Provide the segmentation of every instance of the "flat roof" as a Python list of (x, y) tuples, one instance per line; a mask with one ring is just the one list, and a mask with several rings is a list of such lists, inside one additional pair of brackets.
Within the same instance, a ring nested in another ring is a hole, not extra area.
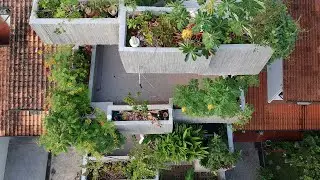
[(217, 76), (203, 76), (192, 74), (140, 74), (140, 78), (141, 86), (139, 84), (139, 74), (131, 73), (126, 73), (121, 61), (121, 59), (118, 50), (118, 46), (97, 46), (96, 59), (96, 63), (93, 86), (92, 97), (92, 102), (114, 102), (114, 104), (123, 104), (123, 99), (127, 96), (129, 92), (134, 96), (137, 92), (141, 92), (140, 100), (146, 100), (150, 103), (156, 104), (165, 103), (169, 103), (169, 98), (173, 97), (173, 93), (174, 89), (177, 84), (187, 84), (190, 79), (196, 78), (211, 77), (213, 78)]

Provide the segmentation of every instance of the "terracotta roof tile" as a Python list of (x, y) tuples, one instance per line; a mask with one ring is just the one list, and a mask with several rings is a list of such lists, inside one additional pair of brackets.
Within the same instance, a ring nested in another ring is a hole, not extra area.
[(0, 50), (6, 52), (6, 55), (0, 55), (0, 74), (1, 72), (0, 83), (1, 92), (0, 101), (0, 136), (32, 136), (39, 135), (43, 132), (41, 120), (43, 116), (45, 107), (45, 99), (47, 86), (46, 71), (44, 67), (44, 56), (41, 52), (46, 52), (47, 50), (38, 37), (28, 24), (31, 8), (32, 0), (0, 0), (0, 7), (9, 7), (11, 11), (11, 23), (10, 46)]
[(253, 116), (248, 125), (245, 126), (244, 130), (320, 130), (320, 104), (304, 105), (298, 105), (294, 103), (288, 103), (284, 101), (274, 101), (271, 103), (267, 103), (267, 83), (266, 72), (260, 72), (260, 86), (258, 87), (249, 88), (246, 98), (248, 103), (253, 105), (255, 109)]
[(292, 16), (297, 20), (299, 20), (299, 23), (303, 31), (300, 35), (298, 40), (294, 51), (290, 56), (290, 57), (284, 64), (284, 96), (285, 100), (290, 101), (320, 101), (320, 32), (320, 0), (291, 0), (289, 9)]

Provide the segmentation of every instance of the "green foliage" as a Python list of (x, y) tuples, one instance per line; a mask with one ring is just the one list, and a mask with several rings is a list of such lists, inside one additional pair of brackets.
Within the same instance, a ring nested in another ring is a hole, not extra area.
[(182, 52), (186, 54), (185, 61), (188, 61), (190, 58), (191, 57), (194, 61), (199, 57), (201, 56), (201, 53), (199, 53), (199, 48), (198, 48), (191, 43), (187, 42), (186, 43), (182, 43), (180, 44), (180, 48), (179, 48)]
[(285, 4), (282, 3), (282, 1), (270, 0), (264, 0), (265, 10), (254, 17), (252, 24), (253, 42), (260, 44), (268, 45), (272, 47), (274, 51), (272, 58), (272, 60), (279, 58), (285, 58), (293, 51), (295, 43), (298, 37), (299, 29), (297, 24), (287, 12), (287, 8)]
[(247, 103), (243, 111), (240, 111), (237, 115), (238, 119), (239, 120), (234, 123), (236, 125), (236, 129), (238, 129), (239, 130), (243, 128), (243, 126), (247, 124), (252, 117), (252, 115), (254, 111), (254, 109), (252, 105), (248, 104)]
[(159, 0), (125, 0), (125, 5), (130, 7), (135, 8), (137, 6), (151, 6), (155, 5), (158, 1)]
[(187, 172), (185, 176), (185, 180), (194, 180), (194, 175), (195, 171), (194, 173), (194, 168), (190, 168)]
[(110, 13), (111, 8), (117, 8), (118, 4), (118, 0), (90, 0), (87, 2), (79, 2), (79, 0), (39, 0), (39, 9), (37, 12), (37, 16), (40, 18), (73, 18), (96, 17), (113, 17), (114, 15)]
[(106, 162), (96, 161), (90, 161), (82, 168), (86, 168), (86, 173), (82, 175), (89, 176), (90, 176), (92, 180), (111, 179), (121, 179), (125, 177), (125, 170), (127, 162), (123, 161)]
[(155, 151), (160, 155), (158, 156), (162, 158), (169, 162), (175, 162), (177, 163), (185, 161), (191, 162), (196, 159), (200, 159), (205, 157), (208, 153), (206, 149), (208, 148), (203, 145), (204, 133), (201, 127), (197, 127), (189, 126), (185, 124), (176, 125), (174, 130), (171, 134), (155, 135), (151, 135), (151, 139), (155, 146)]
[[(265, 168), (260, 172), (260, 176), (264, 177), (268, 180), (274, 180), (283, 178), (296, 179), (312, 180), (313, 179), (320, 179), (320, 139), (319, 132), (309, 132), (304, 134), (304, 139), (300, 142), (283, 142), (273, 143), (271, 147), (272, 150), (269, 156), (277, 157), (277, 159), (273, 158), (273, 164), (267, 164)], [(288, 174), (288, 171), (292, 171), (293, 173)], [(273, 167), (278, 165), (279, 169)], [(284, 152), (282, 153), (279, 156), (279, 152)]]
[(171, 3), (167, 6), (171, 6), (172, 8), (172, 12), (167, 14), (165, 14), (166, 19), (172, 23), (176, 24), (177, 29), (180, 31), (182, 31), (189, 23), (189, 17), (190, 19), (189, 13), (186, 9), (182, 4), (181, 2), (173, 2), (175, 3)]
[(286, 163), (292, 164), (292, 166), (294, 166), (300, 169), (303, 169), (303, 172), (301, 176), (302, 179), (320, 179), (320, 136), (317, 134), (306, 134), (302, 142), (299, 143), (299, 145), (292, 144), (293, 148), (288, 149), (287, 154)]
[(274, 179), (274, 175), (272, 171), (271, 170), (267, 168), (262, 168), (262, 166), (259, 170), (259, 180), (272, 180)]
[(239, 108), (240, 103), (239, 99), (241, 92), (240, 87), (249, 85), (245, 84), (241, 84), (245, 81), (238, 81), (239, 78), (224, 78), (220, 77), (214, 79), (204, 78), (200, 87), (199, 80), (195, 79), (191, 80), (188, 85), (178, 85), (175, 90), (174, 95), (174, 102), (177, 106), (181, 107), (183, 111), (188, 115), (195, 116), (210, 116), (215, 115), (223, 117), (233, 117), (238, 115), (241, 111), (240, 106)]
[(89, 74), (89, 57), (87, 52), (83, 49), (73, 53), (70, 47), (66, 48), (62, 48), (47, 61), (48, 65), (51, 69), (49, 79), (51, 84), (53, 85), (49, 92), (49, 95), (47, 101), (49, 108), (49, 113), (45, 118), (44, 122), (45, 132), (40, 138), (40, 143), (48, 150), (55, 154), (67, 151), (69, 147), (73, 146), (83, 153), (89, 153), (96, 154), (109, 153), (123, 145), (124, 137), (118, 133), (112, 122), (108, 122), (104, 113), (98, 110), (94, 111), (96, 118), (91, 119), (86, 116), (91, 113), (90, 103), (87, 83)]
[[(291, 52), (294, 47), (298, 35), (299, 29), (294, 21), (288, 13), (285, 5), (282, 1), (272, 0), (248, 0), (244, 1), (232, 0), (223, 0), (218, 3), (214, 0), (211, 0), (206, 3), (201, 2), (202, 6), (194, 15), (189, 13), (184, 6), (180, 2), (170, 3), (173, 8), (171, 12), (160, 15), (155, 15), (144, 23), (149, 25), (139, 29), (131, 29), (128, 25), (130, 33), (138, 36), (142, 43), (142, 46), (173, 47), (180, 46), (180, 50), (187, 55), (185, 61), (191, 58), (194, 60), (203, 55), (207, 58), (214, 53), (221, 44), (254, 44), (267, 45), (272, 47), (274, 51), (272, 59), (280, 57), (287, 57)], [(191, 37), (185, 39), (182, 33), (186, 30), (191, 30)], [(163, 32), (161, 38), (157, 37), (159, 32)], [(156, 38), (156, 43), (152, 41)], [(153, 32), (154, 28), (157, 33)]]
[(212, 139), (210, 141), (208, 146), (208, 150), (209, 154), (205, 158), (201, 159), (200, 164), (209, 169), (214, 173), (221, 168), (225, 168), (226, 169), (230, 168), (237, 162), (240, 157), (240, 153), (233, 153), (229, 152), (227, 145), (218, 135), (214, 135)]
[(149, 102), (145, 101), (141, 104), (140, 105), (137, 99), (139, 96), (140, 98), (140, 93), (137, 93), (136, 97), (133, 97), (130, 92), (127, 97), (124, 98), (124, 102), (131, 106), (132, 106), (133, 111), (136, 112), (143, 114), (141, 115), (147, 116), (148, 112), (148, 103)]
[(153, 19), (151, 12), (144, 12), (137, 15), (130, 17), (127, 18), (127, 23), (129, 31), (137, 31), (139, 35), (141, 34), (144, 38), (144, 42), (146, 46), (162, 46), (171, 47), (176, 45), (173, 42), (174, 36), (174, 32), (176, 32), (176, 23), (173, 19), (169, 19), (167, 14), (162, 14), (157, 17), (156, 22), (152, 23), (148, 23)]
[(149, 146), (145, 144), (136, 144), (136, 145), (130, 152), (129, 157), (130, 155), (130, 160), (128, 164), (127, 163), (126, 172), (128, 177), (133, 180), (137, 180), (146, 179), (149, 177), (153, 177), (157, 174), (157, 170), (167, 168), (164, 164), (164, 159), (156, 155), (158, 154)]

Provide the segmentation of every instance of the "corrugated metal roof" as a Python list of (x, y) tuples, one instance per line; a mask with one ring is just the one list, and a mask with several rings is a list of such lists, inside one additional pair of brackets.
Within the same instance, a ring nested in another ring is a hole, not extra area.
[(246, 98), (248, 103), (253, 105), (255, 109), (253, 116), (248, 125), (245, 126), (245, 130), (320, 130), (320, 104), (302, 105), (298, 105), (294, 103), (289, 103), (285, 101), (274, 101), (271, 103), (267, 103), (267, 83), (266, 72), (261, 72), (259, 76), (260, 76), (260, 87), (255, 87), (249, 88)]
[(290, 13), (299, 23), (301, 27), (302, 31), (296, 44), (295, 50), (284, 64), (284, 96), (285, 100), (290, 101), (320, 101), (320, 32), (320, 0), (291, 0), (289, 8)]

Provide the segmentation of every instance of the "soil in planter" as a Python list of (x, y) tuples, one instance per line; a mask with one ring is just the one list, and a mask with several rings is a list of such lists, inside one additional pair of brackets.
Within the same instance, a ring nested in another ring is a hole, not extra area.
[[(127, 179), (125, 172), (125, 168), (127, 164), (127, 162), (124, 162), (118, 161), (116, 162), (109, 162), (104, 164), (99, 170), (99, 172), (98, 177), (94, 177), (97, 178), (99, 180), (114, 180), (123, 179)], [(91, 170), (87, 177), (87, 180), (93, 180), (94, 178), (93, 171)]]
[(151, 121), (168, 120), (169, 118), (169, 114), (168, 110), (150, 110), (146, 113), (145, 113), (134, 111), (112, 111), (112, 120), (115, 121)]

